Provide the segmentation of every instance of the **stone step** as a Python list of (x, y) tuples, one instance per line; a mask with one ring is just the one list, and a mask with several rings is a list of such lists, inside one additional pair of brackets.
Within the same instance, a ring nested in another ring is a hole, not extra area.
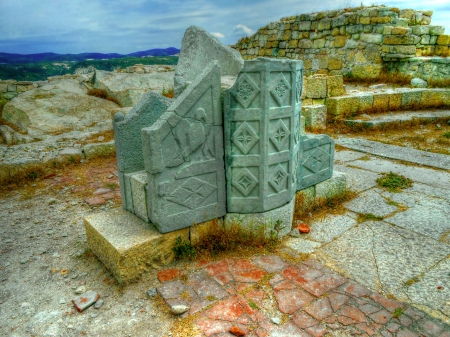
[(352, 116), (368, 113), (380, 113), (390, 111), (399, 111), (411, 109), (415, 109), (419, 107), (422, 109), (442, 107), (450, 107), (450, 90), (446, 89), (431, 89), (419, 88), (415, 89), (403, 88), (398, 89), (390, 89), (379, 92), (363, 92), (352, 95), (333, 97), (328, 98), (326, 101), (328, 115), (336, 117), (341, 116)]
[(450, 110), (439, 110), (435, 111), (409, 111), (375, 114), (358, 116), (362, 118), (354, 119), (349, 119), (345, 120), (345, 124), (350, 126), (354, 126), (361, 125), (366, 127), (385, 126), (391, 124), (398, 123), (402, 123), (414, 121), (426, 122), (429, 121), (434, 121), (438, 119), (446, 119), (450, 122)]

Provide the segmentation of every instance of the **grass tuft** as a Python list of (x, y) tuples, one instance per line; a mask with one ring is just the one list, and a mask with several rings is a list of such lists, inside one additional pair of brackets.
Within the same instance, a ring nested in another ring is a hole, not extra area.
[(378, 185), (378, 186), (386, 188), (388, 191), (393, 192), (400, 192), (401, 190), (409, 187), (412, 186), (413, 182), (412, 180), (401, 175), (391, 172), (387, 173), (384, 173), (382, 177), (377, 179), (376, 181)]
[(371, 213), (367, 213), (369, 214), (359, 214), (357, 215), (357, 219), (358, 223), (361, 223), (367, 221), (379, 221), (383, 220), (383, 217), (381, 216), (377, 216)]
[(161, 94), (166, 97), (169, 98), (174, 98), (174, 89), (173, 87), (166, 90), (164, 86), (161, 93)]

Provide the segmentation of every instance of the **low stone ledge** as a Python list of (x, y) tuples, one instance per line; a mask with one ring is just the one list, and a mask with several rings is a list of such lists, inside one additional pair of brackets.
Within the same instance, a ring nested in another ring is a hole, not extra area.
[(115, 146), (114, 141), (109, 141), (111, 142), (88, 144), (84, 146), (83, 151), (86, 160), (87, 159), (93, 159), (98, 157), (102, 157), (114, 155), (115, 153)]
[(94, 253), (115, 277), (119, 283), (131, 281), (138, 278), (142, 273), (151, 269), (159, 269), (161, 265), (166, 265), (173, 261), (174, 257), (173, 247), (177, 238), (181, 236), (184, 241), (189, 242), (189, 228), (179, 230), (163, 234), (150, 224), (143, 221), (133, 214), (120, 207), (109, 211), (95, 214), (85, 217), (84, 221), (88, 243)]

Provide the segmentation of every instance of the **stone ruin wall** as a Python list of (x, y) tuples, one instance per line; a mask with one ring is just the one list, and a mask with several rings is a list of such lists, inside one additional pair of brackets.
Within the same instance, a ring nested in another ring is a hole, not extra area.
[(233, 47), (239, 51), (246, 61), (260, 56), (303, 60), (306, 77), (314, 74), (337, 75), (347, 75), (359, 78), (376, 78), (384, 68), (388, 71), (396, 71), (425, 79), (450, 79), (450, 35), (444, 35), (444, 27), (430, 25), (433, 11), (421, 11), (380, 6), (351, 8), (288, 17), (262, 27), (254, 35), (240, 39)]

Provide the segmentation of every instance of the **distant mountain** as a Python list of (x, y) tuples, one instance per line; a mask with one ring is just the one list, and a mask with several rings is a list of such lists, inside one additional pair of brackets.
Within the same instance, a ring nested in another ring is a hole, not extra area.
[(81, 61), (93, 59), (93, 60), (110, 59), (129, 57), (166, 56), (170, 56), (179, 53), (179, 49), (172, 47), (164, 49), (152, 49), (145, 51), (140, 51), (126, 55), (115, 53), (110, 53), (106, 54), (100, 53), (91, 53), (69, 54), (46, 53), (30, 54), (13, 54), (0, 52), (0, 63), (4, 63), (11, 64), (37, 62), (47, 61), (51, 62), (64, 61)]

